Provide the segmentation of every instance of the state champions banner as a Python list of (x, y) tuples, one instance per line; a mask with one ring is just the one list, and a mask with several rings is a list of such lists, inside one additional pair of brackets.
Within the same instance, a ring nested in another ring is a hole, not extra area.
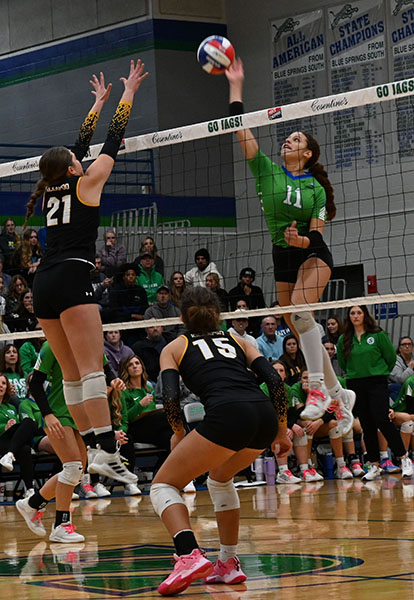
[[(331, 93), (340, 94), (355, 89), (379, 85), (388, 80), (385, 40), (386, 30), (383, 0), (361, 0), (327, 8), (329, 26), (327, 33), (326, 47), (329, 64), (329, 84)], [(384, 146), (386, 132), (390, 130), (390, 118), (382, 114), (378, 107), (367, 106), (349, 111), (344, 115), (334, 115), (331, 127), (335, 168), (339, 170), (349, 168), (378, 166), (384, 164)]]
[[(326, 73), (324, 19), (323, 9), (314, 11), (282, 19), (270, 21), (271, 30), (273, 102), (275, 106), (279, 106), (319, 97), (326, 94)], [(279, 144), (293, 131), (297, 129), (303, 130), (313, 135), (323, 146), (326, 141), (326, 130), (321, 117), (314, 117), (283, 125), (278, 125), (276, 133)], [(275, 120), (279, 114), (275, 112)]]
[[(401, 80), (414, 75), (414, 0), (391, 0), (387, 3), (388, 35), (388, 47), (391, 51), (390, 64), (391, 77), (396, 81)], [(394, 142), (398, 152), (400, 160), (404, 161), (411, 160), (414, 155), (414, 106), (412, 100), (408, 98), (396, 100), (396, 112), (393, 120)]]

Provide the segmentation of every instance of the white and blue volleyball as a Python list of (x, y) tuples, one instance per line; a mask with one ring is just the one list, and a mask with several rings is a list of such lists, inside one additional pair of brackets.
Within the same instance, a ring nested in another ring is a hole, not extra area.
[(234, 60), (235, 56), (234, 48), (231, 43), (227, 38), (216, 35), (208, 37), (201, 42), (197, 52), (197, 59), (199, 63), (206, 72), (210, 74), (221, 74), (230, 67)]

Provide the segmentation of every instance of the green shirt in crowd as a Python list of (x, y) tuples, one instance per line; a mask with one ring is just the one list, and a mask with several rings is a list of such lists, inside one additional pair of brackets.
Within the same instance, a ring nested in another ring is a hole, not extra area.
[(385, 331), (381, 331), (370, 333), (363, 333), (359, 342), (356, 335), (353, 336), (352, 347), (350, 356), (346, 360), (344, 354), (344, 336), (340, 335), (337, 346), (337, 352), (338, 362), (341, 368), (345, 371), (347, 379), (357, 379), (375, 376), (388, 376), (394, 367), (396, 360), (396, 351), (390, 339)]
[(9, 381), (14, 387), (17, 395), (20, 400), (26, 399), (27, 394), (27, 385), (25, 377), (21, 377), (18, 373), (8, 372), (4, 372), (5, 375)]
[(312, 218), (326, 221), (326, 192), (319, 182), (310, 174), (294, 176), (283, 167), (273, 162), (264, 153), (259, 150), (255, 157), (249, 161), (250, 168), (256, 179), (256, 191), (261, 203), (267, 225), (274, 244), (283, 247), (289, 247), (284, 238), (285, 230), (295, 219), (299, 235), (306, 235), (309, 231), (309, 225)]
[(143, 269), (140, 264), (139, 268), (139, 272), (136, 279), (136, 284), (144, 288), (147, 295), (147, 299), (149, 304), (157, 302), (156, 295), (157, 289), (164, 284), (164, 280), (162, 275), (153, 268), (149, 273)]
[[(285, 391), (288, 399), (288, 405), (292, 407), (291, 400), (291, 394), (292, 388), (286, 384), (284, 384)], [(270, 397), (268, 387), (266, 383), (261, 383), (260, 388), (266, 395), (266, 396)]]
[[(138, 389), (125, 390), (120, 393), (125, 402), (127, 410), (128, 418), (128, 422), (130, 423), (137, 419), (142, 413), (148, 412), (152, 411), (156, 409), (155, 394), (153, 390), (148, 392), (143, 388)], [(153, 397), (153, 401), (149, 405), (145, 407), (141, 406), (140, 402), (148, 393), (151, 393)]]
[(7, 423), (10, 419), (14, 419), (18, 423), (20, 420), (15, 406), (9, 403), (2, 403), (0, 406), (0, 435), (5, 433)]
[(396, 412), (407, 412), (407, 396), (412, 397), (414, 396), (414, 375), (407, 378), (403, 384), (396, 400), (392, 406), (392, 409)]

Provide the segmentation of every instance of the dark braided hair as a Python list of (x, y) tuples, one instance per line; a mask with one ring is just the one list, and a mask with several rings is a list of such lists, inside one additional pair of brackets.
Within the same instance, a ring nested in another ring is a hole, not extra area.
[(312, 156), (308, 160), (304, 166), (311, 174), (321, 185), (325, 189), (326, 197), (326, 206), (327, 220), (329, 221), (333, 220), (336, 214), (336, 207), (334, 201), (334, 190), (328, 178), (328, 175), (322, 164), (318, 162), (320, 155), (320, 148), (318, 142), (309, 134), (303, 132), (308, 142), (308, 149), (312, 151)]
[(43, 154), (39, 162), (39, 169), (43, 177), (38, 180), (35, 191), (31, 195), (27, 207), (26, 218), (22, 229), (25, 229), (28, 221), (34, 213), (38, 199), (44, 194), (46, 187), (57, 182), (65, 177), (68, 167), (73, 164), (72, 156), (69, 150), (64, 147), (52, 147)]

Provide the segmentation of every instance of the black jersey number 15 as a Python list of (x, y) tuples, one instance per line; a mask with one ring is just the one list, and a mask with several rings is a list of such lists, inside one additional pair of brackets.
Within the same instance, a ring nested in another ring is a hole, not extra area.
[[(218, 353), (227, 358), (236, 358), (237, 354), (236, 349), (230, 344), (228, 340), (220, 338), (212, 338), (211, 340), (216, 347), (217, 347)], [(205, 359), (208, 360), (215, 357), (207, 342), (203, 339), (192, 341), (194, 346), (197, 346)]]
[(56, 197), (50, 197), (47, 202), (46, 225), (49, 227), (59, 225), (59, 220), (56, 215), (60, 208), (61, 204), (63, 204), (63, 208), (61, 224), (69, 224), (71, 215), (71, 195), (65, 195), (60, 199)]

